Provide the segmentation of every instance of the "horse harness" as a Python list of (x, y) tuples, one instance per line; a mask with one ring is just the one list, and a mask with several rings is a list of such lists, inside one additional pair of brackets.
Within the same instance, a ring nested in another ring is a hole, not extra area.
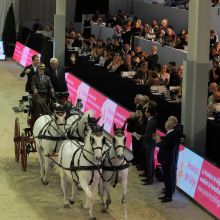
[[(113, 179), (115, 172), (116, 174), (116, 176), (115, 181), (113, 187), (115, 187), (117, 185), (118, 181), (118, 175), (119, 171), (126, 169), (129, 167), (129, 164), (126, 158), (124, 156), (124, 160), (123, 160), (120, 165), (116, 166), (112, 164), (112, 160), (116, 158), (117, 157), (114, 157), (110, 158), (110, 151), (111, 145), (110, 147), (104, 160), (103, 159), (103, 163), (104, 165), (105, 159), (107, 159), (110, 165), (111, 166), (103, 165), (102, 168), (103, 170), (107, 171), (111, 171), (113, 172), (111, 177), (108, 179), (103, 181), (109, 182)], [(125, 147), (121, 145), (115, 146), (115, 140), (113, 137), (112, 146), (113, 146), (115, 151), (119, 148), (123, 148)], [(117, 133), (121, 133), (123, 132), (119, 132)], [(126, 138), (125, 141), (123, 142), (126, 142)]]
[[(56, 141), (55, 150), (54, 148), (53, 156), (56, 153), (58, 145), (59, 142), (62, 141), (69, 139), (76, 139), (80, 141), (83, 139), (80, 135), (79, 132), (78, 127), (78, 123), (81, 118), (80, 117), (74, 121), (70, 126), (70, 128), (75, 124), (76, 124), (75, 128), (74, 128), (73, 132), (70, 133), (71, 128), (69, 130), (64, 133), (60, 130), (60, 132), (63, 134), (59, 137), (56, 137), (52, 136), (52, 135), (49, 128), (51, 128), (51, 127), (56, 131), (58, 131), (58, 129), (54, 127), (53, 128), (52, 122), (53, 122), (57, 123), (52, 119), (44, 125), (44, 126), (39, 133), (39, 135), (35, 137), (42, 141), (42, 139), (54, 141)], [(76, 136), (72, 136), (71, 133), (74, 133), (75, 129), (76, 130), (78, 137)], [(65, 126), (66, 124), (66, 123), (64, 124), (57, 124), (58, 128), (60, 126)], [(42, 147), (41, 145), (41, 149), (44, 150)], [(48, 133), (49, 135), (45, 134)], [(48, 156), (47, 154), (46, 156)]]
[[(60, 163), (59, 163), (53, 159), (50, 155), (47, 155), (54, 163), (63, 169), (66, 170), (70, 171), (72, 176), (73, 181), (78, 185), (79, 183), (79, 177), (77, 172), (80, 171), (92, 171), (92, 175), (90, 181), (89, 180), (89, 185), (91, 185), (93, 181), (95, 171), (98, 171), (99, 174), (102, 179), (104, 180), (102, 176), (101, 170), (102, 168), (102, 164), (97, 165), (86, 156), (85, 152), (86, 152), (91, 155), (95, 155), (91, 152), (90, 152), (84, 149), (83, 144), (82, 144), (77, 140), (75, 140), (79, 147), (77, 149), (74, 153), (70, 164), (70, 168), (64, 167), (60, 164), (62, 164), (62, 156), (61, 158)], [(102, 150), (102, 147), (94, 147), (93, 145), (94, 139), (93, 141), (93, 136), (97, 134), (95, 133), (93, 133), (90, 137), (90, 142), (92, 147), (92, 151), (94, 152), (97, 148), (98, 149)], [(85, 160), (91, 164), (92, 165), (85, 166), (81, 166), (80, 164), (80, 160), (82, 157), (83, 156)], [(75, 158), (77, 153), (81, 153), (80, 154), (78, 158), (76, 166), (75, 164)], [(76, 180), (73, 176), (73, 172), (74, 173), (77, 179)], [(62, 155), (63, 147), (61, 150), (61, 155)], [(104, 145), (105, 143), (103, 142), (102, 144)]]

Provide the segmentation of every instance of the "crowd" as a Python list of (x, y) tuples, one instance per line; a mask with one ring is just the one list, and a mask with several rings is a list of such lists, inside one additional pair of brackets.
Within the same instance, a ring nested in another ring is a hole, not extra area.
[(135, 97), (134, 102), (136, 106), (135, 110), (130, 116), (127, 120), (128, 125), (127, 130), (133, 134), (132, 137), (133, 154), (134, 158), (132, 163), (136, 166), (138, 170), (143, 171), (144, 172), (138, 175), (145, 178), (142, 179), (143, 185), (152, 185), (156, 177), (155, 172), (155, 167), (154, 160), (155, 162), (154, 154), (156, 145), (159, 147), (158, 157), (157, 158), (162, 167), (163, 179), (165, 187), (162, 191), (165, 195), (158, 198), (163, 202), (168, 202), (172, 201), (172, 196), (175, 191), (176, 179), (176, 174), (178, 158), (179, 146), (181, 138), (183, 135), (183, 128), (181, 124), (179, 124), (177, 118), (171, 115), (167, 120), (165, 124), (165, 128), (167, 132), (165, 136), (161, 137), (156, 134), (157, 126), (157, 103), (149, 99), (149, 97), (139, 94)]
[[(132, 80), (139, 85), (154, 86), (152, 85), (178, 86), (182, 86), (183, 68), (182, 64), (177, 67), (175, 62), (171, 61), (166, 65), (160, 65), (156, 46), (152, 46), (151, 51), (143, 51), (141, 47), (134, 47), (133, 40), (135, 36), (141, 36), (151, 40), (157, 40), (163, 45), (168, 45), (180, 49), (187, 50), (188, 40), (188, 32), (184, 29), (177, 35), (170, 25), (168, 19), (163, 19), (160, 23), (155, 19), (149, 24), (142, 24), (141, 20), (119, 10), (117, 15), (108, 14), (104, 19), (100, 16), (99, 11), (92, 17), (92, 21), (99, 23), (103, 22), (109, 27), (114, 27), (115, 30), (113, 36), (109, 37), (105, 43), (103, 39), (98, 39), (93, 35), (91, 35), (91, 24), (88, 16), (84, 21), (84, 30), (82, 34), (75, 32), (72, 26), (67, 29), (65, 42), (66, 48), (79, 48), (76, 54), (86, 54), (90, 60), (96, 62), (107, 69), (114, 74), (120, 75), (124, 72), (134, 72)], [(142, 181), (144, 185), (154, 184), (155, 176), (154, 152), (157, 145), (159, 147), (158, 160), (161, 164), (165, 189), (163, 190), (164, 196), (160, 197), (162, 202), (168, 202), (172, 201), (172, 196), (175, 190), (179, 145), (183, 130), (182, 126), (174, 116), (170, 116), (165, 124), (166, 134), (163, 138), (156, 134), (157, 126), (157, 103), (149, 99), (149, 97), (138, 94), (135, 98), (134, 102), (136, 107), (127, 120), (127, 130), (132, 133), (132, 142), (134, 159), (133, 163), (138, 169), (144, 171), (139, 176), (144, 178)], [(45, 103), (50, 95), (57, 91), (62, 92), (66, 92), (67, 88), (65, 80), (65, 70), (58, 65), (58, 61), (55, 57), (50, 60), (50, 66), (46, 69), (45, 65), (40, 63), (39, 57), (35, 55), (32, 59), (32, 65), (26, 67), (20, 75), (22, 77), (27, 76), (26, 92), (36, 95), (34, 97), (40, 96)], [(214, 30), (210, 30), (210, 58), (213, 62), (213, 66), (209, 73), (209, 96), (208, 103), (210, 112), (220, 111), (220, 49), (220, 44)], [(74, 52), (70, 57), (71, 63), (75, 64), (77, 56)], [(35, 100), (39, 113), (43, 113), (38, 99)], [(181, 97), (181, 88), (177, 95)], [(34, 29), (40, 28), (35, 26)]]

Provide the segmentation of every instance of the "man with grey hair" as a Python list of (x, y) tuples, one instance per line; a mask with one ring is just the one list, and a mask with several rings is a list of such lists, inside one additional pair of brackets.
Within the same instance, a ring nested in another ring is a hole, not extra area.
[(57, 58), (54, 57), (50, 59), (50, 66), (47, 70), (45, 74), (49, 76), (51, 80), (52, 85), (53, 85), (55, 93), (56, 92), (67, 92), (67, 86), (65, 78), (65, 71), (63, 67), (59, 66), (59, 62)]

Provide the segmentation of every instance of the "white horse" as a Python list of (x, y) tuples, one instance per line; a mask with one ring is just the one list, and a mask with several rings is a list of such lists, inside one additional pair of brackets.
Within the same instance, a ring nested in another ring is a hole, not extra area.
[[(100, 173), (102, 158), (103, 148), (105, 139), (102, 132), (104, 126), (100, 127), (95, 124), (90, 125), (88, 118), (88, 125), (86, 131), (86, 135), (84, 141), (84, 145), (80, 146), (76, 141), (67, 141), (63, 143), (59, 151), (58, 162), (60, 168), (61, 186), (63, 190), (64, 196), (64, 207), (69, 209), (69, 203), (72, 204), (75, 202), (75, 198), (76, 186), (79, 184), (84, 191), (87, 198), (85, 208), (89, 208), (90, 219), (96, 219), (93, 212), (94, 198), (94, 191), (100, 181)], [(72, 187), (72, 196), (69, 200), (67, 197), (67, 180), (71, 181)]]
[[(103, 207), (102, 212), (107, 212), (109, 205), (111, 204), (110, 189), (111, 186), (115, 187), (117, 183), (121, 183), (120, 184), (122, 188), (122, 195), (121, 202), (123, 205), (124, 210), (125, 214), (125, 218), (127, 219), (126, 209), (125, 206), (127, 189), (128, 175), (128, 167), (129, 165), (126, 159), (125, 154), (125, 146), (126, 138), (124, 133), (125, 125), (121, 128), (117, 128), (115, 124), (114, 125), (114, 131), (113, 142), (104, 159), (102, 169), (102, 176), (104, 180), (100, 183), (99, 187), (99, 191), (102, 201)], [(106, 202), (104, 201), (105, 197), (107, 197)]]
[(87, 120), (87, 116), (93, 114), (90, 110), (84, 114), (84, 115), (81, 119), (79, 115), (75, 115), (71, 116), (66, 120), (66, 112), (60, 113), (55, 113), (55, 117), (48, 115), (44, 115), (38, 118), (35, 123), (33, 129), (33, 133), (35, 141), (38, 154), (38, 158), (40, 165), (40, 175), (42, 183), (46, 186), (49, 182), (48, 178), (52, 162), (48, 155), (52, 155), (59, 151), (59, 149), (63, 141), (67, 140), (67, 132), (71, 136), (77, 138), (84, 138), (84, 133), (85, 125)]

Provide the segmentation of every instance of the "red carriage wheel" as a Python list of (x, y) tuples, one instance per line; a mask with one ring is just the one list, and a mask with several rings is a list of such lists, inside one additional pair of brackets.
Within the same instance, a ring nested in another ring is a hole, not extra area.
[(27, 144), (26, 139), (27, 139), (25, 135), (24, 134), (23, 132), (21, 136), (20, 140), (21, 138), (20, 144), (21, 142), (21, 162), (22, 170), (25, 171), (26, 171), (27, 165)]
[(20, 150), (20, 126), (19, 119), (17, 116), (15, 120), (14, 135), (14, 139), (15, 155), (15, 161), (18, 162), (19, 162)]

